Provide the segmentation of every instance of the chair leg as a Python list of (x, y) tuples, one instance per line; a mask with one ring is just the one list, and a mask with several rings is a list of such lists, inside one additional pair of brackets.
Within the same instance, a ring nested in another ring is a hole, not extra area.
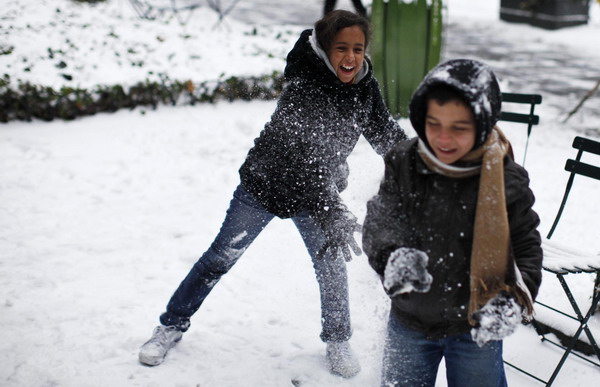
[[(596, 277), (594, 285), (593, 297), (596, 298), (600, 293), (600, 272), (596, 272)], [(600, 311), (600, 309), (598, 306), (592, 311), (592, 315), (593, 315), (597, 312)]]
[[(596, 355), (600, 362), (600, 349), (598, 345), (590, 331), (588, 325), (587, 327), (587, 322), (589, 319), (595, 312), (598, 308), (600, 301), (600, 293), (595, 286), (594, 295), (592, 299), (592, 304), (588, 313), (585, 320), (586, 324), (585, 332)], [(598, 280), (598, 276), (596, 280)]]
[[(588, 335), (593, 339), (593, 337), (589, 331), (589, 329), (587, 326), (587, 322), (591, 316), (591, 309), (584, 318), (575, 334), (572, 338), (570, 344), (567, 346), (565, 351), (553, 373), (545, 386), (551, 386), (561, 369), (565, 362), (567, 358), (571, 353), (579, 336), (585, 330)], [(598, 356), (600, 360), (600, 355), (598, 352), (598, 347), (594, 340), (593, 346), (597, 356)], [(597, 305), (599, 299), (595, 299), (595, 304)]]
[(600, 351), (594, 338), (587, 325), (589, 319), (600, 301), (600, 297), (593, 297), (592, 304), (585, 317), (582, 314), (565, 280), (563, 275), (557, 273), (557, 277), (561, 284), (577, 316), (577, 320), (579, 321), (580, 325), (576, 332), (573, 336), (571, 340), (552, 375), (548, 381), (547, 386), (552, 385), (568, 356), (569, 356), (582, 332), (585, 331), (588, 338), (589, 339), (598, 359), (600, 360)]
[[(580, 323), (580, 327), (586, 334), (595, 353), (600, 361), (600, 350), (587, 324), (589, 319), (597, 307), (600, 300), (599, 294), (595, 294), (592, 299), (592, 303), (585, 317), (582, 314), (565, 280), (563, 275), (558, 274), (557, 276), (577, 316), (577, 319)], [(579, 334), (573, 337), (576, 341), (581, 332), (578, 330)]]

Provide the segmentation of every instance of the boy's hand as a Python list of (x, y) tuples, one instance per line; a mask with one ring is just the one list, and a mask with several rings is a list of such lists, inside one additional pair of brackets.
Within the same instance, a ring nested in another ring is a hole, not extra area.
[(478, 311), (473, 314), (473, 318), (478, 322), (478, 326), (471, 329), (471, 335), (474, 341), (481, 347), (488, 341), (501, 340), (513, 333), (522, 320), (522, 308), (517, 302), (514, 296), (504, 291), (503, 291), (491, 299)]
[(317, 258), (321, 259), (329, 252), (330, 257), (334, 259), (341, 255), (348, 263), (352, 258), (349, 247), (352, 248), (355, 255), (361, 255), (362, 252), (353, 235), (354, 232), (361, 232), (362, 228), (358, 223), (356, 217), (350, 211), (340, 208), (330, 210), (327, 216), (321, 219), (320, 223), (325, 235), (325, 242), (317, 254)]
[(429, 291), (433, 278), (427, 271), (428, 256), (425, 252), (412, 248), (401, 247), (391, 253), (384, 272), (384, 278), (383, 285), (386, 292), (391, 298), (403, 293), (416, 292), (424, 293)]

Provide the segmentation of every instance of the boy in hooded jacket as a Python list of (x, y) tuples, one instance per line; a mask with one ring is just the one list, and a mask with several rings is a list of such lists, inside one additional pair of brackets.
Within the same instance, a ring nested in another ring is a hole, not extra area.
[(381, 386), (434, 386), (440, 360), (445, 357), (448, 386), (506, 386), (502, 355), (502, 339), (513, 332), (521, 321), (531, 315), (534, 300), (541, 282), (542, 248), (538, 230), (539, 218), (533, 209), (534, 197), (530, 189), (527, 171), (513, 161), (510, 143), (496, 125), (501, 110), (501, 94), (496, 77), (487, 65), (473, 60), (457, 59), (440, 64), (430, 71), (412, 96), (409, 117), (418, 137), (396, 145), (385, 157), (385, 173), (377, 195), (368, 202), (363, 234), (363, 247), (372, 267), (382, 278), (384, 289), (391, 299), (391, 308), (387, 331)]
[(189, 328), (191, 318), (223, 275), (227, 273), (260, 233), (274, 217), (291, 218), (300, 232), (313, 263), (321, 295), (321, 339), (327, 343), (326, 355), (331, 373), (347, 377), (354, 376), (361, 368), (348, 343), (352, 333), (349, 308), (346, 263), (351, 258), (350, 247), (356, 255), (362, 253), (352, 234), (360, 229), (355, 217), (343, 203), (339, 193), (346, 189), (348, 173), (347, 158), (362, 134), (382, 157), (397, 141), (406, 139), (405, 133), (391, 116), (382, 99), (370, 60), (365, 55), (368, 46), (370, 26), (365, 18), (348, 11), (338, 10), (329, 13), (316, 23), (314, 29), (304, 30), (288, 56), (284, 75), (287, 83), (278, 101), (275, 111), (255, 142), (240, 170), (241, 183), (235, 191), (220, 231), (210, 247), (195, 264), (172, 296), (150, 340), (140, 348), (139, 359), (143, 364), (158, 365)]

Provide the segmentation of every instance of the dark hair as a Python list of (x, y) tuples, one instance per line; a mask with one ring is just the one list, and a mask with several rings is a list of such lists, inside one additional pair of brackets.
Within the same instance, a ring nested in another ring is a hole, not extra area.
[(361, 28), (365, 36), (365, 50), (367, 49), (371, 34), (371, 29), (369, 21), (365, 17), (346, 10), (335, 10), (328, 13), (322, 18), (315, 23), (315, 31), (317, 40), (319, 44), (327, 54), (335, 37), (340, 30), (348, 27), (357, 26)]
[(467, 101), (465, 97), (460, 91), (453, 87), (449, 85), (445, 84), (434, 84), (426, 94), (426, 101), (433, 100), (439, 103), (439, 105), (443, 105), (450, 101), (457, 101), (461, 103), (470, 108), (470, 105)]
[[(476, 122), (476, 140), (474, 148), (481, 146), (500, 117), (501, 107), (501, 94), (497, 78), (489, 66), (481, 62), (470, 59), (452, 59), (437, 65), (428, 73), (413, 94), (409, 107), (409, 117), (413, 127), (421, 139), (425, 139), (425, 119), (429, 100), (438, 98), (438, 96), (432, 97), (434, 89), (445, 87), (450, 89), (449, 93), (450, 99), (457, 99), (463, 101), (470, 109)], [(446, 91), (441, 92), (440, 98), (444, 99), (449, 97), (444, 95)]]

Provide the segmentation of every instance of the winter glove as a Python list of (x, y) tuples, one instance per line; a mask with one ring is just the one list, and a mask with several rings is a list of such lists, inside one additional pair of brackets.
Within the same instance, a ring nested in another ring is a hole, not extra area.
[(392, 252), (389, 257), (384, 273), (384, 278), (383, 285), (386, 292), (391, 298), (403, 293), (416, 292), (424, 293), (429, 291), (433, 278), (427, 271), (428, 255), (424, 252), (413, 248), (401, 247)]
[(517, 302), (514, 296), (503, 290), (493, 298), (488, 301), (481, 309), (473, 314), (473, 319), (478, 322), (478, 326), (471, 329), (471, 335), (473, 340), (481, 347), (488, 341), (501, 340), (513, 333), (522, 320), (522, 308)]
[(351, 247), (355, 255), (361, 255), (362, 251), (354, 238), (353, 233), (362, 231), (362, 227), (358, 224), (357, 219), (351, 212), (342, 207), (339, 207), (328, 210), (326, 216), (320, 216), (318, 219), (325, 236), (325, 242), (317, 254), (317, 258), (322, 259), (329, 251), (330, 257), (334, 259), (341, 255), (347, 262), (352, 259), (349, 248)]

